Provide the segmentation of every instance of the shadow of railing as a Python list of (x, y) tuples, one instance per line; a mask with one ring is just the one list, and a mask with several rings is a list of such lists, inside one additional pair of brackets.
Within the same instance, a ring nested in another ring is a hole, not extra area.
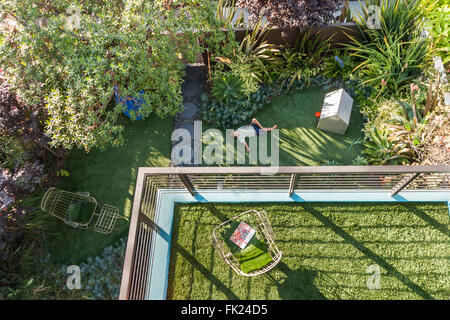
[(406, 286), (408, 287), (422, 298), (427, 300), (434, 299), (430, 294), (421, 287), (415, 283), (405, 275), (399, 271), (393, 266), (385, 260), (380, 256), (369, 249), (356, 239), (334, 223), (332, 221), (317, 210), (307, 204), (301, 204), (305, 211), (312, 215), (330, 229), (361, 252), (367, 257), (377, 263), (381, 267), (385, 269), (389, 274), (396, 278)]
[(450, 238), (450, 230), (448, 229), (448, 225), (443, 224), (436, 220), (434, 218), (427, 214), (423, 211), (417, 208), (418, 207), (411, 203), (401, 203), (401, 205), (408, 209), (412, 213), (429, 224), (431, 226), (437, 230), (438, 230), (443, 234)]

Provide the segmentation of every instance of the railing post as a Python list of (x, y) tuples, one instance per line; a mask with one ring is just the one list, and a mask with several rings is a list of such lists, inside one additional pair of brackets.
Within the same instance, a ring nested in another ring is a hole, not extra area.
[(127, 245), (123, 268), (121, 284), (119, 298), (119, 300), (130, 300), (130, 286), (132, 281), (131, 276), (133, 271), (136, 246), (138, 229), (138, 225), (142, 195), (144, 187), (146, 180), (146, 175), (140, 167), (137, 177), (132, 210), (130, 222), (130, 226), (128, 236)]
[(422, 173), (411, 173), (400, 180), (398, 184), (391, 189), (391, 194), (390, 192), (391, 197), (396, 195), (397, 194), (402, 190), (410, 183)]
[(297, 173), (293, 173), (292, 175), (291, 173), (291, 177), (289, 189), (289, 197), (292, 197), (296, 186), (297, 185), (298, 175)]
[(192, 184), (189, 178), (186, 174), (180, 174), (178, 175), (180, 179), (186, 188), (193, 197), (197, 196), (196, 195), (196, 193), (195, 189)]
[(139, 220), (146, 224), (148, 226), (156, 232), (159, 232), (160, 230), (159, 226), (152, 221), (154, 220), (152, 220), (143, 213), (141, 211), (139, 218)]

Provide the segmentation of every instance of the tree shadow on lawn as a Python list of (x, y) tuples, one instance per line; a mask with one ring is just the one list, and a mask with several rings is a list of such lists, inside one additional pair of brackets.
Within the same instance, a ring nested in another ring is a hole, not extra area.
[[(279, 130), (279, 165), (285, 166), (302, 165), (321, 165), (328, 160), (334, 160), (348, 165), (362, 150), (362, 145), (355, 145), (349, 151), (349, 146), (345, 139), (350, 138), (356, 139), (363, 137), (362, 129), (363, 125), (362, 116), (355, 102), (353, 106), (349, 125), (345, 135), (338, 134), (317, 129), (318, 119), (314, 114), (322, 108), (325, 92), (317, 87), (311, 87), (303, 90), (287, 93), (275, 98), (261, 110), (254, 115), (264, 127), (270, 127), (277, 123)], [(251, 119), (235, 124), (234, 129), (250, 123)], [(215, 128), (214, 125), (204, 123), (202, 131)], [(245, 154), (245, 165), (249, 165), (248, 153)], [(267, 150), (269, 155), (271, 151), (269, 142)], [(236, 165), (236, 154), (234, 155), (234, 164), (229, 165)], [(209, 143), (204, 142), (203, 148)], [(234, 154), (236, 149), (233, 144)]]
[(393, 266), (386, 261), (380, 256), (369, 249), (345, 231), (338, 226), (332, 221), (317, 210), (313, 208), (312, 204), (300, 204), (306, 212), (310, 213), (313, 216), (320, 221), (327, 227), (332, 230), (338, 235), (352, 245), (361, 252), (367, 257), (372, 260), (387, 271), (388, 275), (392, 275), (405, 285), (405, 286), (410, 288), (414, 292), (424, 299), (430, 300), (435, 298), (426, 291), (421, 287), (415, 283), (411, 280), (405, 275), (399, 271)]
[[(126, 217), (130, 215), (138, 167), (143, 166), (161, 166), (168, 165), (171, 145), (170, 141), (172, 118), (163, 119), (155, 118), (133, 121), (123, 116), (118, 121), (125, 126), (124, 135), (124, 144), (119, 147), (110, 147), (103, 151), (99, 150), (93, 150), (87, 153), (82, 150), (72, 150), (67, 158), (65, 169), (69, 171), (70, 176), (61, 178), (57, 187), (71, 192), (86, 191), (98, 201), (99, 205), (108, 204), (118, 207), (120, 214)], [(127, 235), (129, 222), (124, 219), (118, 219), (115, 229), (111, 234), (105, 235), (90, 230), (74, 229), (55, 218), (51, 223), (49, 227), (50, 234), (48, 238), (49, 251), (51, 252), (53, 261), (68, 264), (76, 264), (91, 256), (100, 255), (102, 249)]]
[(343, 163), (352, 160), (347, 158), (349, 154), (346, 145), (343, 143), (338, 143), (327, 134), (318, 131), (314, 131), (301, 127), (289, 130), (280, 130), (280, 165), (321, 165), (327, 160), (335, 160)]

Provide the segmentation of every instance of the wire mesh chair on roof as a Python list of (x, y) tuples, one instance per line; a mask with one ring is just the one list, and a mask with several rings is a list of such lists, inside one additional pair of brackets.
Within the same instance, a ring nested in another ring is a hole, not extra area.
[[(270, 221), (265, 211), (248, 210), (222, 223), (214, 229), (212, 237), (213, 244), (223, 260), (239, 275), (250, 277), (260, 275), (269, 271), (279, 263), (282, 257), (282, 253), (275, 244), (273, 232)], [(236, 235), (233, 232), (242, 221), (249, 225), (255, 230), (255, 234), (244, 249), (240, 249), (238, 245), (230, 240), (230, 235)], [(256, 270), (252, 266), (259, 266)]]
[(41, 202), (41, 209), (62, 220), (71, 227), (88, 229), (95, 216), (98, 217), (92, 229), (94, 231), (106, 234), (110, 233), (113, 229), (118, 218), (122, 218), (119, 213), (119, 208), (106, 204), (102, 206), (99, 213), (96, 212), (98, 205), (96, 199), (90, 196), (89, 193), (83, 192), (79, 192), (75, 193), (51, 187), (46, 192)]

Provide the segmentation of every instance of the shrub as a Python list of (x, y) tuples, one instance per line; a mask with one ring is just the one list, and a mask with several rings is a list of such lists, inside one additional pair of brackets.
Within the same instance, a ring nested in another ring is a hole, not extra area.
[(32, 232), (32, 228), (27, 228), (27, 216), (30, 209), (22, 204), (21, 199), (36, 190), (46, 178), (46, 174), (43, 163), (50, 159), (46, 157), (47, 151), (57, 154), (47, 146), (48, 141), (40, 127), (42, 107), (36, 106), (27, 106), (19, 102), (15, 95), (10, 92), (7, 84), (3, 81), (0, 85), (0, 272), (2, 281), (10, 282), (16, 278), (15, 272), (18, 258), (23, 250), (29, 250), (26, 246), (27, 242), (23, 240), (26, 230)]
[(293, 1), (281, 0), (239, 0), (237, 3), (239, 7), (246, 8), (249, 12), (251, 20), (256, 21), (264, 16), (272, 26), (276, 26), (285, 29), (290, 29), (305, 28), (311, 26), (322, 26), (335, 20), (334, 14), (339, 8), (343, 4), (343, 0), (333, 0), (311, 1), (297, 0)]
[(335, 51), (330, 55), (329, 55), (324, 59), (323, 68), (322, 74), (327, 77), (333, 79), (339, 79), (348, 80), (352, 75), (353, 70), (356, 66), (353, 60), (346, 50), (341, 51)]
[(381, 41), (386, 41), (386, 46), (380, 46), (376, 44), (372, 44), (364, 45), (360, 43), (351, 47), (354, 56), (365, 60), (359, 64), (355, 69), (360, 69), (362, 75), (365, 80), (363, 84), (376, 88), (380, 94), (388, 94), (397, 93), (402, 87), (406, 87), (411, 81), (415, 79), (423, 73), (423, 69), (427, 62), (425, 58), (428, 50), (428, 45), (426, 40), (415, 39), (410, 42), (402, 42), (391, 35), (386, 35)]
[[(378, 91), (377, 97), (381, 94), (396, 93), (412, 80), (421, 75), (424, 67), (429, 61), (428, 53), (429, 49), (429, 42), (427, 38), (421, 38), (420, 33), (423, 28), (423, 17), (422, 8), (419, 0), (404, 1), (400, 0), (389, 1), (381, 0), (377, 2), (381, 8), (379, 16), (380, 28), (374, 28), (367, 24), (371, 14), (367, 9), (363, 9), (363, 15), (356, 19), (361, 37), (361, 41), (350, 35), (351, 43), (346, 46), (350, 51), (353, 58), (360, 62), (354, 70), (359, 70), (364, 79), (363, 84), (373, 87)], [(373, 3), (366, 0), (368, 6)]]
[(234, 48), (231, 55), (225, 56), (218, 56), (214, 59), (220, 64), (222, 64), (234, 71), (235, 74), (240, 74), (240, 77), (244, 79), (248, 87), (252, 87), (254, 92), (255, 83), (273, 82), (269, 72), (274, 67), (279, 67), (279, 59), (277, 59), (275, 55), (279, 52), (275, 45), (267, 43), (265, 40), (267, 35), (267, 28), (261, 26), (260, 20), (253, 28), (252, 32), (247, 32), (240, 44)]
[(450, 61), (450, 37), (449, 33), (450, 25), (450, 5), (441, 0), (436, 3), (435, 0), (429, 0), (425, 2), (425, 6), (432, 8), (434, 10), (426, 10), (427, 13), (426, 16), (428, 20), (427, 24), (429, 29), (430, 29), (433, 40), (433, 46), (441, 57), (443, 61), (444, 65), (449, 65)]
[(40, 184), (44, 177), (44, 166), (37, 161), (33, 162), (26, 162), (23, 167), (17, 166), (12, 173), (7, 169), (0, 168), (0, 260), (7, 260), (11, 254), (15, 251), (23, 234), (24, 225), (25, 223), (23, 219), (26, 211), (19, 203), (19, 198), (25, 194), (33, 192), (36, 186)]
[(396, 140), (390, 139), (387, 131), (382, 131), (372, 127), (366, 134), (366, 138), (364, 142), (365, 149), (362, 152), (370, 164), (377, 165), (396, 165), (409, 163), (413, 155), (413, 151), (400, 141)]
[(54, 155), (57, 155), (55, 151), (50, 149), (48, 143), (48, 139), (41, 128), (41, 123), (45, 118), (42, 107), (38, 105), (34, 106), (29, 106), (22, 103), (17, 99), (16, 95), (11, 92), (8, 84), (4, 82), (0, 84), (0, 131), (2, 150), (0, 150), (0, 160), (2, 165), (11, 169), (16, 165), (18, 160), (21, 163), (32, 156), (38, 156), (48, 151)]

